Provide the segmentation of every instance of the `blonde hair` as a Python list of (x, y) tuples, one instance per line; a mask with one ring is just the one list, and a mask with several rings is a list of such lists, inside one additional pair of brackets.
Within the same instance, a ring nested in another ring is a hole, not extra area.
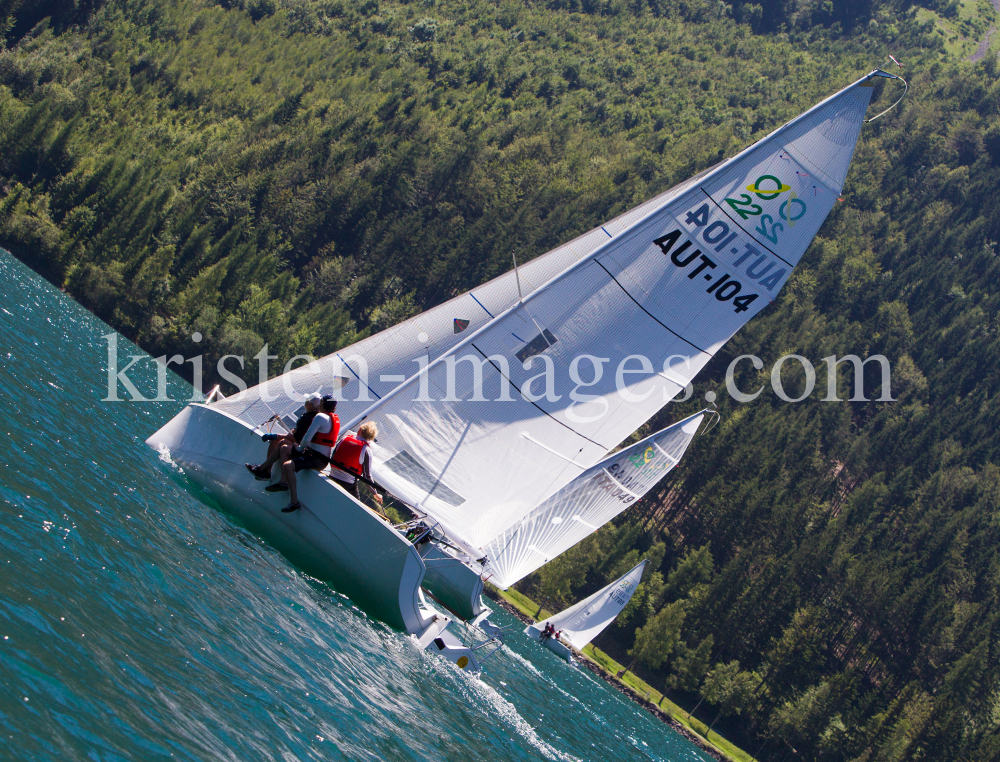
[(369, 421), (362, 424), (357, 431), (357, 436), (362, 439), (368, 441), (373, 441), (376, 439), (378, 432), (377, 425), (373, 422)]

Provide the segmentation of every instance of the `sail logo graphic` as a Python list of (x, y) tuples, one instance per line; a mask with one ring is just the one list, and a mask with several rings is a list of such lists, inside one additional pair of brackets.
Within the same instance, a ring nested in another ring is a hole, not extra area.
[[(703, 203), (677, 218), (690, 228), (689, 235), (695, 240), (680, 240), (684, 234), (680, 228), (655, 239), (655, 243), (674, 265), (684, 270), (688, 280), (704, 280), (704, 293), (713, 294), (718, 301), (731, 303), (736, 314), (748, 311), (761, 294), (746, 292), (747, 280), (775, 294), (789, 273), (789, 263), (770, 247), (780, 248), (784, 238), (808, 212), (807, 202), (778, 175), (762, 174), (744, 188), (747, 192), (725, 198), (723, 203), (717, 202), (706, 187), (701, 189), (727, 219), (718, 218), (714, 207), (709, 203)], [(727, 272), (718, 266), (724, 264), (696, 247), (706, 243), (715, 254), (734, 258)], [(752, 243), (743, 240), (741, 234), (750, 234)], [(747, 221), (753, 227), (743, 227)], [(733, 211), (740, 219), (730, 216)]]
[(655, 453), (652, 447), (647, 447), (644, 451), (636, 453), (629, 457), (629, 460), (634, 467), (639, 468), (643, 468), (655, 458)]
[(628, 601), (631, 596), (633, 588), (633, 584), (631, 580), (623, 580), (615, 590), (611, 592), (610, 599), (619, 605), (624, 606)]
[[(794, 226), (794, 222), (802, 218), (807, 210), (805, 202), (801, 200), (790, 185), (785, 184), (781, 179), (773, 175), (762, 175), (744, 189), (763, 201), (771, 201), (779, 198), (785, 193), (789, 194), (788, 199), (781, 204), (778, 211), (780, 217), (788, 223), (790, 228)], [(750, 194), (738, 194), (738, 198), (726, 198), (725, 202), (745, 221), (750, 217), (761, 217), (773, 223), (773, 217), (763, 214), (764, 209), (754, 202)], [(767, 225), (763, 223), (757, 230), (773, 243), (778, 243), (776, 231), (769, 231)], [(784, 227), (779, 224), (778, 229)], [(796, 172), (797, 177), (801, 173)]]
[[(771, 214), (764, 214), (764, 210), (760, 205), (755, 203), (749, 194), (739, 194), (739, 198), (725, 198), (726, 203), (745, 221), (750, 217), (760, 217), (760, 224), (753, 230), (774, 245), (779, 244), (779, 233), (787, 227), (790, 231), (807, 212), (807, 205), (790, 186), (784, 183), (779, 177), (772, 175), (761, 175), (751, 184), (744, 188), (762, 201), (772, 201), (780, 198), (783, 194), (788, 193), (778, 208), (778, 215), (784, 223), (776, 222)], [(807, 174), (796, 171), (796, 177), (808, 177)]]
[(804, 216), (807, 208), (805, 202), (800, 199), (794, 191), (790, 191), (788, 200), (783, 203), (779, 208), (779, 216), (788, 223), (789, 230), (793, 228), (796, 222)]
[[(751, 185), (746, 186), (746, 189), (762, 200), (770, 200), (778, 197), (780, 194), (791, 190), (791, 186), (786, 185), (778, 178), (772, 175), (764, 175), (760, 177)], [(766, 188), (761, 185), (764, 181), (772, 181), (777, 187), (773, 189)]]

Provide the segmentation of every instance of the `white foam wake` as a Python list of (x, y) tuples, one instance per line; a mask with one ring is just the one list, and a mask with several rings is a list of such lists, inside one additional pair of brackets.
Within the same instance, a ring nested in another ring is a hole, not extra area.
[(542, 739), (535, 730), (518, 712), (514, 705), (493, 688), (477, 678), (467, 675), (468, 679), (466, 686), (471, 694), (471, 698), (476, 706), (489, 707), (490, 713), (497, 716), (523, 738), (549, 759), (556, 760), (560, 762), (582, 762), (578, 758), (557, 749)]

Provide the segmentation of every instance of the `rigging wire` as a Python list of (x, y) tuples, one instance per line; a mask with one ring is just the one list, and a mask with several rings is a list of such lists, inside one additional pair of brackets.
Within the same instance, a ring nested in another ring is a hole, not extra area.
[(710, 408), (705, 408), (702, 412), (708, 415), (714, 415), (715, 419), (701, 432), (702, 435), (706, 435), (720, 423), (721, 419), (721, 414), (718, 410), (714, 402), (712, 402)]
[(545, 332), (528, 309), (524, 302), (515, 251), (512, 249), (511, 253), (513, 261), (519, 299), (521, 305), (538, 330), (541, 336), (549, 348), (553, 347)]
[[(904, 91), (897, 101), (883, 111), (869, 119), (864, 120), (864, 124), (869, 124), (895, 108), (903, 99), (908, 91), (908, 83), (900, 76), (888, 73), (880, 67), (874, 70), (869, 76), (869, 82), (873, 76), (880, 76), (891, 79), (897, 79), (904, 83)], [(903, 67), (893, 56), (889, 55), (889, 59), (901, 70)], [(882, 66), (888, 65), (886, 61)]]

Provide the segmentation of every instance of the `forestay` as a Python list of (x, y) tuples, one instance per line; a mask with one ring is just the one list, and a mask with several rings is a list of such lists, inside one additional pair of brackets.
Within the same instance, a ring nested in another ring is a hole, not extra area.
[(588, 469), (535, 508), (523, 519), (491, 542), (485, 549), (487, 558), (486, 568), (491, 582), (505, 589), (573, 546), (638, 501), (678, 464), (704, 418), (704, 413), (698, 413), (619, 451)]
[(527, 628), (526, 632), (543, 630), (546, 624), (552, 624), (556, 631), (561, 631), (560, 639), (580, 651), (608, 626), (623, 610), (638, 587), (647, 561), (642, 561), (626, 574), (587, 598), (562, 612)]
[(457, 539), (474, 548), (484, 548), (524, 518), (538, 504), (594, 464), (671, 400), (745, 322), (773, 300), (822, 224), (842, 189), (871, 93), (872, 74), (851, 85), (700, 178), (498, 316), (471, 333), (417, 375), (395, 389), (364, 413), (380, 423), (380, 463), (410, 484), (421, 509), (444, 524)]

